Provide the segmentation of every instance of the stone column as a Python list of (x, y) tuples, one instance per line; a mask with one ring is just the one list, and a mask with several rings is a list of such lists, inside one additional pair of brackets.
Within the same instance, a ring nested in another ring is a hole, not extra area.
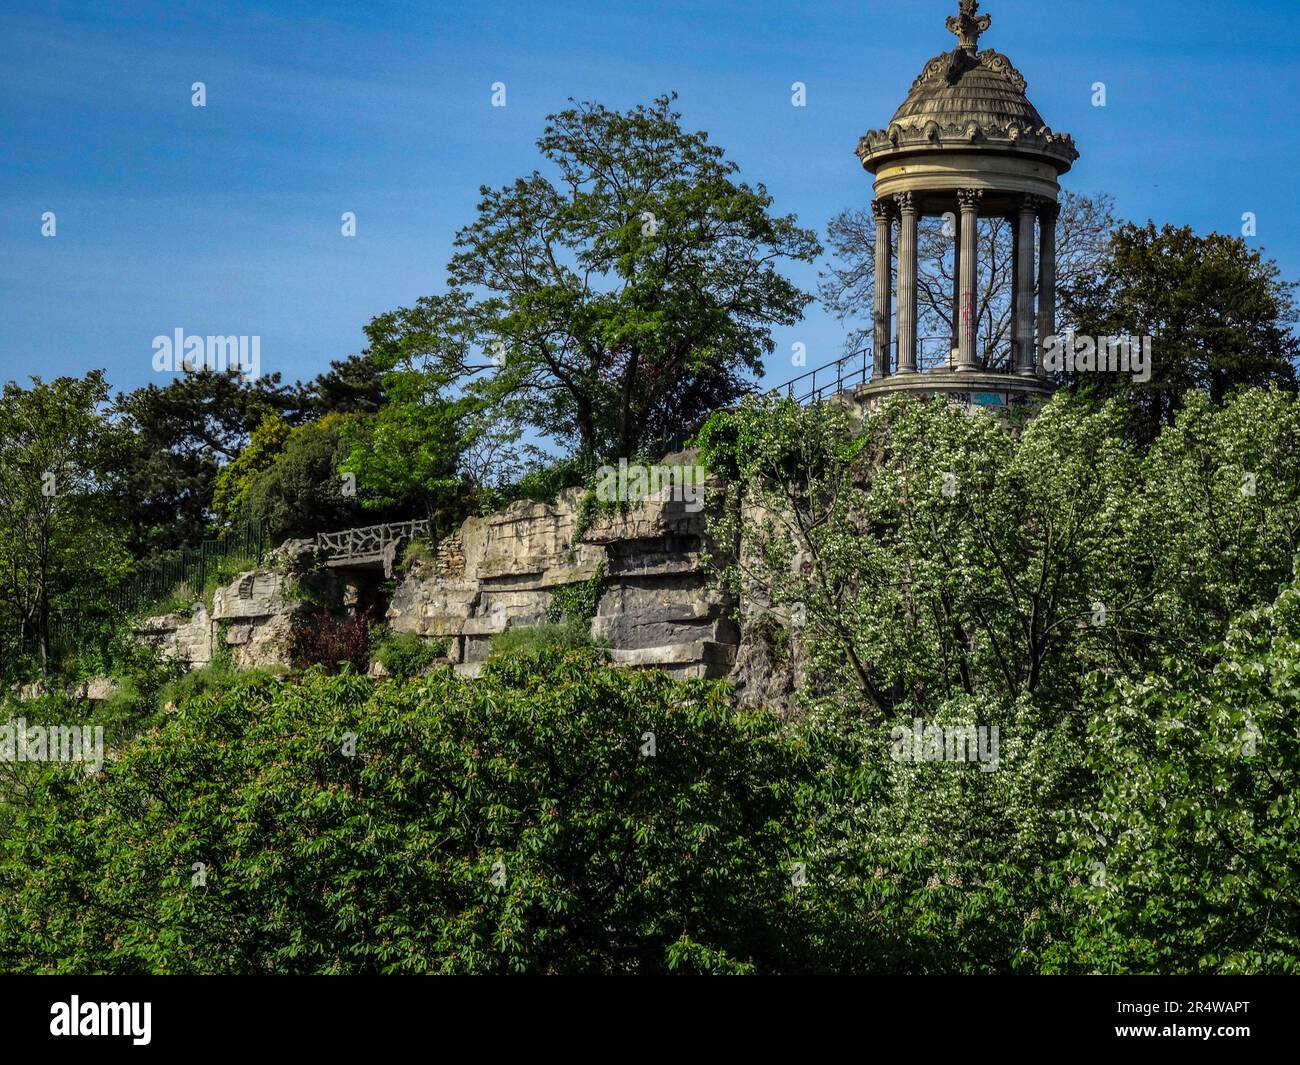
[(874, 296), (872, 344), (873, 350), (873, 377), (878, 380), (890, 374), (892, 269), (892, 207), (886, 200), (876, 200), (871, 204), (876, 223)]
[(918, 301), (917, 278), (917, 209), (912, 192), (905, 192), (896, 196), (900, 214), (897, 324), (898, 346), (898, 374), (917, 373), (917, 345), (916, 330)]
[(982, 194), (981, 189), (962, 189), (957, 192), (960, 210), (959, 279), (959, 350), (957, 371), (973, 371), (978, 369), (975, 338), (978, 321), (978, 310), (976, 300), (977, 270), (977, 232), (978, 209)]
[(1018, 211), (1014, 211), (1005, 217), (1010, 229), (1011, 251), (1010, 280), (1009, 286), (1011, 293), (1009, 329), (1010, 333), (1009, 355), (1007, 364), (1008, 372), (1015, 372), (1019, 366), (1021, 327), (1020, 309), (1021, 303), (1020, 274), (1020, 221)]
[(1021, 201), (1016, 237), (1018, 248), (1016, 278), (1017, 301), (1016, 305), (1018, 373), (1024, 375), (1036, 375), (1038, 362), (1034, 340), (1034, 293), (1035, 219), (1038, 209), (1038, 197), (1024, 196)]
[(1040, 261), (1038, 323), (1036, 353), (1036, 368), (1038, 373), (1045, 373), (1042, 356), (1042, 345), (1056, 334), (1056, 225), (1060, 209), (1057, 201), (1046, 201), (1040, 209)]
[(958, 357), (957, 352), (959, 348), (961, 327), (960, 271), (961, 221), (960, 213), (954, 216), (953, 249), (953, 265), (951, 315), (952, 319), (951, 338), (951, 349), (949, 369), (956, 365)]

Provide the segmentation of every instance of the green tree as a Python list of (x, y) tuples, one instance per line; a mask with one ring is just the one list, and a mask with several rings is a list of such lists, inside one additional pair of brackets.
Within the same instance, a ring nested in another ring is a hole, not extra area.
[(280, 384), (279, 375), (266, 375), (254, 381), (245, 381), (240, 375), (203, 369), (183, 374), (163, 386), (152, 384), (118, 397), (115, 410), (132, 435), (133, 444), (113, 471), (113, 483), (130, 522), (130, 547), (141, 558), (201, 542), (213, 518), (213, 495), (221, 466), (237, 458), (254, 430), (270, 415), (280, 415), (295, 420), (299, 401), (292, 389)]
[(1190, 227), (1156, 226), (1150, 221), (1144, 227), (1129, 222), (1115, 233), (1107, 256), (1089, 284), (1075, 286), (1063, 294), (1065, 314), (1082, 335), (1094, 336), (1131, 335), (1153, 337), (1151, 379), (1141, 383), (1124, 374), (1073, 374), (1073, 386), (1107, 395), (1121, 395), (1141, 413), (1136, 426), (1142, 440), (1151, 441), (1161, 426), (1171, 423), (1186, 393), (1199, 390), (1218, 402), (1240, 385), (1295, 387), (1300, 341), (1294, 331), (1297, 315), (1293, 295), (1294, 283), (1281, 281), (1278, 266), (1247, 246), (1243, 239), (1216, 234), (1198, 236)]
[(94, 777), (53, 769), (3, 845), (0, 968), (26, 972), (627, 973), (798, 969), (810, 936), (796, 901), (785, 840), (799, 774), (799, 749), (782, 743), (774, 715), (729, 709), (724, 685), (605, 668), (589, 653), (551, 654), (496, 663), (473, 685), (444, 670), (416, 681), (376, 683), (354, 675), (238, 684), (191, 700)]
[(43, 674), (50, 669), (52, 622), (57, 615), (73, 626), (126, 568), (118, 512), (106, 486), (108, 473), (115, 467), (123, 445), (123, 434), (103, 415), (109, 393), (102, 371), (95, 371), (80, 379), (62, 377), (47, 383), (36, 377), (26, 389), (11, 381), (0, 394), (0, 612), (21, 651), (34, 652)]
[(756, 403), (735, 414), (719, 414), (700, 435), (707, 467), (734, 476), (731, 505), (716, 530), (719, 543), (736, 545), (724, 575), (748, 612), (805, 617), (804, 640), (825, 692), (838, 703), (850, 698), (870, 717), (926, 710), (956, 695), (995, 691), (1009, 704), (1022, 695), (1064, 684), (1102, 661), (1117, 629), (1089, 626), (1097, 600), (1119, 619), (1135, 597), (1137, 557), (1113, 533), (1136, 479), (1136, 458), (1122, 447), (1119, 412), (1058, 401), (1016, 435), (993, 418), (971, 417), (951, 405), (898, 398), (854, 434), (844, 412), (826, 404), (804, 409), (789, 401)]
[[(1188, 662), (1200, 661), (1205, 647), (1221, 643), (1230, 622), (1240, 614), (1271, 602), (1291, 576), (1293, 556), (1300, 548), (1300, 396), (1275, 387), (1267, 390), (1243, 387), (1219, 405), (1199, 391), (1186, 396), (1173, 425), (1164, 429), (1143, 460), (1142, 492), (1123, 533), (1129, 551), (1143, 555), (1144, 610), (1131, 624), (1133, 643), (1149, 656), (1177, 656)], [(1135, 650), (1129, 665), (1144, 660)]]
[(1072, 817), (1075, 886), (1081, 919), (1049, 953), (1047, 967), (1066, 971), (1152, 973), (1300, 973), (1300, 666), (1300, 587), (1292, 583), (1269, 605), (1242, 615), (1215, 651), (1211, 670), (1177, 656), (1164, 660), (1156, 672), (1125, 679), (1099, 696), (1087, 744), (1089, 766), (1100, 782), (1095, 804), (1081, 805)]
[[(365, 524), (367, 519), (349, 478), (341, 471), (350, 450), (345, 438), (350, 420), (357, 417), (332, 413), (284, 432), (278, 454), (268, 455), (281, 431), (272, 421), (263, 436), (255, 432), (253, 442), (227, 470), (232, 471), (228, 483), (233, 490), (230, 514), (235, 521), (263, 521), (274, 541)], [(256, 471), (254, 466), (264, 463), (265, 467)]]
[(1071, 706), (1081, 692), (1080, 677), (1094, 669), (1127, 672), (1163, 653), (1197, 657), (1204, 645), (1219, 640), (1232, 616), (1274, 596), (1300, 543), (1300, 405), (1293, 393), (1246, 389), (1220, 406), (1195, 395), (1145, 457), (1126, 443), (1126, 409), (1060, 393), (1027, 424), (969, 415), (948, 404), (894, 398), (855, 431), (844, 412), (826, 404), (804, 409), (790, 402), (767, 401), (715, 416), (701, 434), (704, 462), (732, 482), (730, 505), (715, 528), (719, 544), (731, 546), (718, 562), (744, 610), (806, 615), (805, 640), (818, 682), (834, 701), (852, 697), (870, 717), (928, 709), (958, 695), (995, 691), (1009, 705), (1024, 693)]
[[(1250, 642), (1227, 633), (1232, 618), (1254, 619), (1291, 579), (1300, 533), (1300, 399), (1284, 390), (1243, 389), (1220, 404), (1193, 393), (1145, 455), (1125, 441), (1125, 408), (1059, 393), (1031, 422), (971, 416), (945, 403), (896, 398), (857, 428), (835, 407), (760, 402), (713, 417), (700, 434), (704, 461), (733, 484), (714, 526), (718, 563), (748, 617), (774, 616), (786, 625), (788, 656), (801, 662), (807, 742), (818, 750), (819, 781), (803, 793), (809, 902), (838, 915), (850, 945), (872, 928), (889, 951), (883, 971), (1274, 971), (1294, 967), (1294, 810), (1282, 797), (1295, 787), (1279, 760), (1294, 759), (1290, 629)], [(927, 726), (982, 725), (1001, 729), (1000, 768), (896, 761), (888, 739), (919, 719)], [(1240, 730), (1254, 690), (1259, 693), (1259, 726), (1275, 745), (1264, 759), (1244, 765), (1220, 748)], [(1207, 879), (1241, 875), (1252, 860), (1265, 866), (1240, 921), (1233, 920), (1227, 879), (1197, 907)], [(1109, 894), (1097, 894), (1094, 863), (1119, 863)]]
[(382, 407), (386, 399), (382, 369), (367, 351), (344, 359), (331, 361), (329, 370), (321, 374), (312, 383), (300, 387), (300, 401), (303, 411), (311, 417), (321, 417), (329, 413), (374, 413)]
[(342, 424), (340, 470), (354, 478), (359, 502), (367, 509), (408, 517), (419, 512), (429, 517), (439, 527), (445, 527), (464, 517), (468, 493), (458, 471), (468, 439), (467, 417), (478, 405), (469, 399), (447, 400), (435, 378), (410, 369), (395, 369), (384, 375), (390, 400), (378, 413), (353, 417)]
[(551, 116), (537, 147), (557, 171), (554, 180), (537, 171), (499, 190), (483, 189), (477, 219), (457, 235), (448, 292), (376, 318), (369, 329), (372, 353), (381, 360), (422, 359), (439, 380), (471, 386), (491, 405), (519, 402), (532, 426), (595, 456), (634, 455), (638, 448), (695, 428), (707, 412), (733, 400), (744, 388), (744, 374), (761, 374), (763, 355), (772, 351), (771, 326), (798, 321), (809, 298), (777, 271), (781, 260), (811, 262), (821, 250), (813, 233), (799, 228), (791, 216), (774, 216), (766, 189), (736, 180), (737, 166), (701, 132), (684, 132), (671, 97), (622, 113), (594, 104), (580, 104)]
[(264, 417), (260, 425), (252, 432), (247, 445), (235, 458), (220, 469), (215, 480), (213, 496), (213, 509), (228, 522), (247, 520), (250, 489), (258, 476), (273, 466), (284, 451), (286, 443), (293, 431), (293, 426), (280, 414), (271, 414)]

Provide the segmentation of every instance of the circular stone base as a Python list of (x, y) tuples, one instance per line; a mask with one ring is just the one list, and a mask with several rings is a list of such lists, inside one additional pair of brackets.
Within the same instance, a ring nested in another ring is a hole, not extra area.
[(943, 395), (951, 401), (970, 410), (996, 410), (1017, 407), (1029, 403), (1041, 403), (1051, 396), (1054, 386), (1043, 377), (982, 370), (963, 372), (945, 369), (933, 371), (891, 375), (874, 380), (854, 391), (854, 400), (867, 409), (874, 409), (890, 396), (898, 394), (921, 395)]

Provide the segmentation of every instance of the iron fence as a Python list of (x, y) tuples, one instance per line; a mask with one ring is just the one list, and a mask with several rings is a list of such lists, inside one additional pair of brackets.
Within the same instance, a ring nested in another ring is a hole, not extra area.
[(210, 580), (227, 578), (235, 566), (255, 568), (264, 561), (269, 546), (265, 524), (256, 520), (243, 525), (216, 539), (206, 539), (196, 547), (188, 547), (139, 566), (126, 580), (109, 592), (108, 599), (115, 610), (126, 615), (136, 614), (146, 607), (173, 597), (202, 597)]
[[(800, 405), (822, 402), (834, 396), (852, 392), (873, 380), (874, 372), (871, 349), (867, 347), (855, 351), (833, 362), (817, 368), (769, 390), (767, 396), (790, 398)], [(950, 337), (917, 337), (917, 372), (955, 370), (955, 354)], [(1009, 353), (1003, 350), (991, 355), (986, 354), (977, 361), (980, 369), (1005, 370), (1009, 364)], [(898, 366), (896, 337), (893, 343), (892, 366)]]

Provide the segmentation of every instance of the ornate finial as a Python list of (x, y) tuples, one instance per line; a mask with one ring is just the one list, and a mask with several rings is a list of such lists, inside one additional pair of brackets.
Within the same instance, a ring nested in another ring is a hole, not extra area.
[(959, 38), (960, 48), (972, 55), (977, 54), (979, 36), (990, 28), (991, 16), (987, 14), (981, 15), (976, 14), (979, 8), (978, 0), (960, 0), (959, 5), (960, 12), (958, 16), (949, 17), (946, 21), (947, 29)]

